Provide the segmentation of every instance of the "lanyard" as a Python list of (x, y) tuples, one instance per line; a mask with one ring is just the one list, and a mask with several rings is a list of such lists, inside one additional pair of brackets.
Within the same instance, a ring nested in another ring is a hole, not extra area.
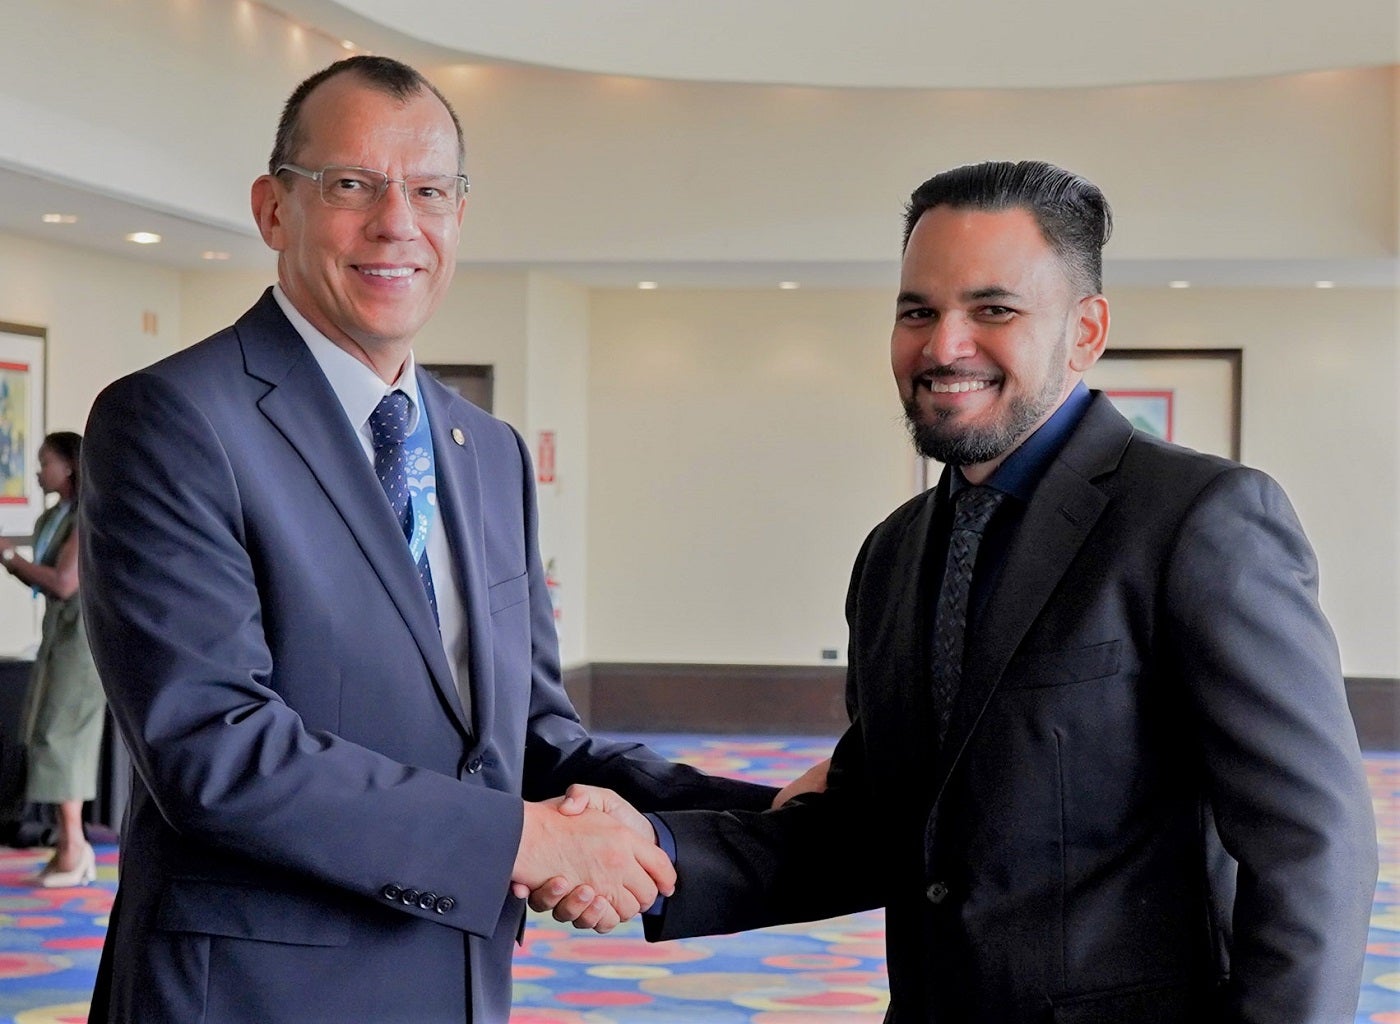
[(407, 484), (409, 491), (413, 522), (413, 527), (409, 542), (411, 553), (415, 562), (419, 561), (425, 552), (429, 533), (438, 512), (435, 493), (435, 461), (426, 405), (420, 398), (417, 404), (419, 413), (417, 427), (405, 442)]

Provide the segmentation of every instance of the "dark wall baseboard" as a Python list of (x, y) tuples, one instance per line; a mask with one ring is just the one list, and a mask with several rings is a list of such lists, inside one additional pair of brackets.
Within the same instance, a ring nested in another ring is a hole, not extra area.
[(1362, 749), (1378, 751), (1400, 751), (1400, 680), (1380, 677), (1347, 677), (1346, 682), (1347, 697)]
[[(565, 671), (564, 684), (583, 720), (591, 729), (608, 732), (672, 732), (721, 734), (840, 735), (847, 723), (844, 707), (845, 668), (841, 666), (769, 666), (716, 664), (594, 663)], [(1400, 678), (1353, 677), (1346, 679), (1347, 696), (1363, 750), (1400, 750)]]
[(840, 735), (847, 723), (844, 707), (844, 666), (774, 666), (640, 663), (595, 663), (565, 672), (565, 687), (590, 729), (620, 732), (685, 732), (719, 734)]

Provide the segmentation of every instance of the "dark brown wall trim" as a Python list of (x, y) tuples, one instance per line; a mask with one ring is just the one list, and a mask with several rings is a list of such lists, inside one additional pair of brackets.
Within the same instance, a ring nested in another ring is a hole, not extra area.
[[(564, 685), (589, 728), (602, 732), (660, 732), (835, 736), (845, 729), (844, 666), (814, 666), (633, 663), (593, 663), (565, 671)], [(1363, 750), (1400, 750), (1400, 679), (1369, 677), (1347, 678), (1347, 695)]]
[(1362, 750), (1374, 751), (1400, 751), (1400, 680), (1380, 677), (1348, 677), (1346, 681), (1347, 697), (1357, 729)]
[(845, 668), (838, 666), (780, 666), (619, 663), (595, 663), (589, 666), (588, 693), (590, 728), (601, 731), (630, 732), (687, 732), (716, 734), (839, 735), (847, 723), (844, 707)]

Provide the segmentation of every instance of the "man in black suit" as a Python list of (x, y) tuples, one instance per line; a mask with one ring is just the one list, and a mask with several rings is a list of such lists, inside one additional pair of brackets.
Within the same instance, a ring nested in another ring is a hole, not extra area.
[[(850, 639), (847, 703), (852, 723), (831, 759), (828, 790), (771, 813), (659, 812), (676, 848), (677, 892), (647, 925), (651, 939), (744, 929), (885, 905), (892, 1021), (1337, 1024), (1354, 1016), (1377, 867), (1374, 821), (1333, 635), (1316, 601), (1316, 561), (1283, 491), (1264, 473), (1141, 435), (1081, 378), (1103, 352), (1110, 322), (1099, 274), (1112, 216), (1099, 188), (1044, 163), (965, 166), (936, 176), (912, 194), (891, 354), (895, 377), (917, 449), (948, 466), (936, 487), (898, 509), (868, 537), (854, 569), (847, 605)], [(981, 531), (965, 611), (953, 597), (971, 533)], [(954, 523), (952, 507), (970, 501), (991, 514), (986, 525)]]

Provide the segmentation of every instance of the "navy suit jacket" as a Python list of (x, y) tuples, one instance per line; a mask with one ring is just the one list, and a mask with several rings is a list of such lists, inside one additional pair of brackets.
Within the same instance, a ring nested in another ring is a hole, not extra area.
[(937, 492), (923, 493), (896, 511), (868, 537), (853, 571), (847, 606), (850, 637), (847, 701), (852, 723), (834, 753), (828, 792), (767, 813), (662, 812), (676, 839), (679, 882), (662, 919), (645, 922), (652, 939), (732, 930), (885, 905), (892, 1022), (978, 1024), (1340, 1024), (1355, 1013), (1377, 867), (1375, 825), (1334, 638), (1317, 602), (1315, 559), (1282, 489), (1263, 473), (1140, 435), (1098, 394), (1035, 490), (966, 648), (966, 665), (944, 745), (932, 742), (930, 534)]
[(595, 740), (583, 729), (561, 685), (553, 618), (537, 550), (533, 474), (520, 436), (419, 371), (419, 384), (432, 426), (441, 525), (447, 530), (468, 621), (471, 716), (464, 715), (436, 626), (408, 549), (361, 444), (314, 358), (268, 294), (230, 329), (108, 387), (93, 406), (84, 446), (82, 594), (94, 654), (120, 731), (133, 757), (132, 799), (123, 833), (120, 885), (94, 999), (93, 1021), (505, 1022), (509, 1014), (511, 952), (525, 908), (507, 892), (522, 825), (522, 799), (543, 799), (577, 781), (609, 786), (642, 808), (767, 806), (772, 789), (703, 776), (638, 746)]

